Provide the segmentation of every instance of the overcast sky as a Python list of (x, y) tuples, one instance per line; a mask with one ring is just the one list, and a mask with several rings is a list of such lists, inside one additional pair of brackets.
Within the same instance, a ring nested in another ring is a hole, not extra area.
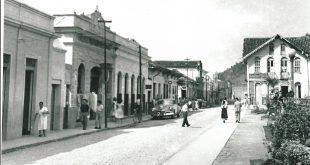
[(111, 26), (111, 30), (126, 38), (133, 38), (141, 44), (149, 49), (149, 54), (153, 60), (183, 60), (187, 57), (192, 60), (201, 60), (203, 63), (203, 68), (211, 73), (222, 71), (236, 63), (242, 56), (243, 37), (271, 37), (277, 33), (283, 36), (303, 36), (310, 31), (310, 0), (82, 0), (20, 0), (20, 1), (49, 14), (70, 14), (74, 12), (88, 14), (94, 11), (98, 5), (100, 11), (106, 20), (112, 20)]

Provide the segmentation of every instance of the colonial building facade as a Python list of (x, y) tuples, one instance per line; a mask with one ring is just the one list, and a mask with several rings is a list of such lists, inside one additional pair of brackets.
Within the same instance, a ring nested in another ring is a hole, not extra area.
[[(77, 126), (75, 120), (77, 116), (80, 104), (80, 98), (85, 97), (92, 92), (98, 95), (98, 99), (103, 101), (105, 92), (107, 93), (107, 106), (108, 115), (112, 108), (112, 100), (114, 97), (123, 100), (125, 115), (131, 115), (131, 107), (140, 93), (139, 60), (139, 56), (141, 53), (142, 73), (142, 87), (145, 84), (148, 72), (148, 62), (150, 58), (147, 54), (147, 49), (143, 47), (139, 50), (139, 44), (135, 41), (120, 36), (98, 21), (103, 19), (99, 11), (97, 9), (89, 15), (67, 14), (57, 15), (54, 23), (55, 31), (61, 36), (61, 40), (64, 44), (67, 51), (66, 56), (66, 79), (68, 95), (67, 99), (68, 103), (68, 126), (71, 128)], [(107, 81), (104, 82), (104, 48), (106, 48), (106, 55)], [(105, 83), (107, 83), (107, 89), (104, 89)], [(143, 94), (145, 94), (145, 88), (142, 88)], [(91, 113), (91, 123), (94, 117)], [(104, 46), (104, 37), (107, 43)], [(142, 97), (146, 100), (145, 96)]]
[(284, 38), (278, 34), (270, 38), (248, 38), (244, 39), (243, 58), (247, 65), (247, 90), (253, 103), (259, 105), (266, 104), (271, 89), (276, 88), (285, 96), (290, 92), (294, 93), (294, 98), (301, 98), (309, 96), (309, 79), (310, 75), (309, 70), (309, 59), (310, 39), (309, 35), (301, 37)]
[(48, 130), (59, 130), (63, 129), (64, 115), (63, 111), (65, 91), (65, 78), (64, 74), (65, 66), (65, 51), (62, 44), (58, 40), (53, 27), (54, 17), (14, 0), (5, 0), (4, 11), (4, 30), (3, 57), (4, 61), (3, 66), (3, 100), (2, 132), (3, 140), (11, 139), (35, 133), (37, 129), (35, 114), (39, 109), (38, 103), (42, 100), (50, 112), (48, 119)]

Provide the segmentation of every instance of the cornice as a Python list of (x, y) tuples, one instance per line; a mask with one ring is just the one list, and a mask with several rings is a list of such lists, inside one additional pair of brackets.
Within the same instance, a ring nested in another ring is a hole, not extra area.
[[(63, 44), (68, 44), (68, 43), (74, 46), (74, 45), (83, 47), (97, 52), (103, 52), (104, 50), (103, 48), (99, 48), (82, 42), (73, 42), (75, 43), (70, 42), (66, 42)], [(117, 55), (114, 53), (109, 53), (113, 55), (110, 57), (114, 57)]]
[(37, 9), (33, 7), (29, 6), (28, 5), (15, 0), (6, 0), (4, 1), (10, 2), (16, 5), (17, 6), (22, 7), (28, 10), (36, 13), (44, 17), (51, 19), (55, 19), (55, 17), (51, 15)]
[(36, 33), (40, 34), (44, 36), (55, 38), (57, 38), (60, 36), (55, 33), (51, 31), (46, 30), (32, 25), (27, 23), (22, 22), (12, 19), (8, 17), (5, 17), (4, 20), (4, 24), (6, 24), (14, 27), (23, 29)]

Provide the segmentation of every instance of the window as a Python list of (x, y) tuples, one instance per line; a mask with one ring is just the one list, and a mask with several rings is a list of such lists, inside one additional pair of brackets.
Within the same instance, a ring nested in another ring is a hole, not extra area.
[(302, 83), (298, 82), (296, 83), (295, 84), (295, 97), (297, 98), (301, 98), (301, 84)]
[(255, 73), (259, 73), (260, 71), (260, 59), (261, 58), (257, 57), (255, 59)]
[(281, 55), (284, 55), (285, 53), (285, 44), (281, 44)]
[(275, 45), (271, 44), (269, 46), (269, 54), (272, 55), (274, 54), (274, 46)]
[(267, 72), (274, 72), (274, 66), (273, 62), (274, 62), (273, 58), (268, 58), (267, 63)]
[(288, 62), (287, 57), (286, 59), (285, 57), (281, 59), (281, 72), (287, 72), (287, 60)]
[(300, 72), (300, 58), (295, 58), (294, 63), (294, 72)]

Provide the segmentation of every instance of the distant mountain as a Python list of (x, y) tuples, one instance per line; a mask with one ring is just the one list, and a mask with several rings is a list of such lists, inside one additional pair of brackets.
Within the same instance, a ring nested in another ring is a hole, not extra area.
[(218, 74), (219, 79), (230, 82), (234, 85), (239, 85), (246, 84), (246, 64), (241, 62), (239, 63), (237, 63), (224, 71)]

